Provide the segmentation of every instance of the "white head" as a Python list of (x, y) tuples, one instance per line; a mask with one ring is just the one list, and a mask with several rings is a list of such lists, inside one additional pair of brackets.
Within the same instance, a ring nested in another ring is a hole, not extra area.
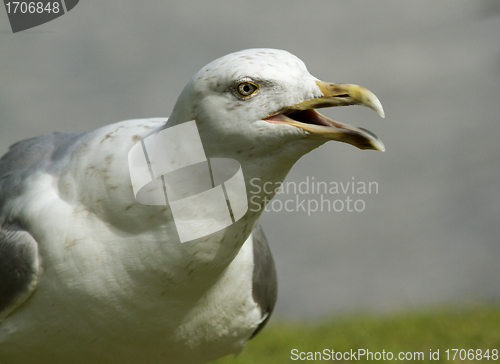
[(313, 108), (359, 104), (372, 108), (383, 116), (382, 106), (374, 94), (364, 88), (354, 85), (345, 85), (321, 82), (310, 74), (305, 65), (300, 59), (286, 51), (271, 49), (249, 49), (227, 55), (210, 63), (197, 72), (181, 93), (166, 127), (178, 124), (195, 119), (208, 157), (226, 157), (240, 159), (251, 152), (253, 157), (266, 153), (282, 154), (294, 162), (304, 154), (329, 140), (335, 140), (349, 143), (363, 149), (384, 150), (382, 142), (370, 132), (333, 121), (316, 112)]

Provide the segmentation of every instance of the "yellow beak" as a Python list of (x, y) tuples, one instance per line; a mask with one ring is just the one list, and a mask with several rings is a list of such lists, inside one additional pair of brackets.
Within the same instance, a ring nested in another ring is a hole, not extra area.
[(368, 130), (337, 122), (328, 118), (313, 109), (317, 108), (356, 105), (366, 106), (377, 112), (382, 118), (385, 117), (382, 105), (376, 96), (372, 92), (361, 86), (348, 84), (338, 84), (316, 81), (323, 94), (321, 97), (309, 100), (290, 106), (279, 114), (270, 116), (265, 120), (272, 122), (285, 123), (300, 128), (309, 132), (308, 137), (340, 141), (353, 145), (361, 149), (369, 149), (385, 151), (385, 147), (381, 140), (374, 134)]

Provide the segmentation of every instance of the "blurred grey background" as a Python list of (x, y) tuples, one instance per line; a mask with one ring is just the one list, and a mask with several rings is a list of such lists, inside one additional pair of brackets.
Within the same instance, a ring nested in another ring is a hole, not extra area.
[[(366, 206), (363, 212), (302, 212), (266, 211), (261, 219), (275, 257), (279, 281), (278, 317), (307, 318), (355, 310), (383, 312), (440, 305), (500, 302), (500, 1), (428, 0), (405, 2), (394, 0), (256, 1), (110, 1), (82, 0), (71, 12), (47, 24), (12, 35), (5, 10), (0, 8), (0, 154), (18, 140), (58, 131), (85, 131), (124, 119), (168, 116), (183, 86), (198, 69), (215, 58), (244, 48), (267, 47), (289, 50), (303, 60), (312, 74), (325, 81), (361, 84), (376, 93), (385, 107), (387, 119), (381, 119), (369, 109), (354, 107), (322, 110), (330, 118), (371, 129), (386, 143), (386, 153), (359, 150), (345, 144), (331, 142), (302, 158), (286, 179), (297, 184), (308, 179), (328, 182), (378, 182), (378, 194), (328, 195), (327, 199), (362, 199)], [(316, 195), (303, 195), (303, 199), (318, 199)], [(283, 201), (295, 196), (279, 195)]]

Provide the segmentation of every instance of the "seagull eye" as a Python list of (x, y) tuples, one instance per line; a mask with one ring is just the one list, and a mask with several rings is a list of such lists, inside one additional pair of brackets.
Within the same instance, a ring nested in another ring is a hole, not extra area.
[(243, 81), (243, 82), (238, 83), (235, 88), (237, 93), (240, 97), (246, 98), (256, 93), (259, 87), (255, 84), (251, 82), (247, 81)]

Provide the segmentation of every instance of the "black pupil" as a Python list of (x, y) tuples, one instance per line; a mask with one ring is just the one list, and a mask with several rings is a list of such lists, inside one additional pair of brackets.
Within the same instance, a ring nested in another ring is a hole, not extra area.
[(252, 93), (254, 89), (253, 85), (252, 85), (248, 83), (244, 83), (239, 86), (239, 87), (241, 94), (246, 96), (252, 94)]

